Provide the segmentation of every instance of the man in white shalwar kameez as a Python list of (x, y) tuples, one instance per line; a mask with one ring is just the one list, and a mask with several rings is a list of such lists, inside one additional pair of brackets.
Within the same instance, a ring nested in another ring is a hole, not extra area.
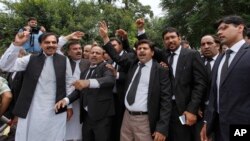
[[(67, 113), (63, 112), (59, 114), (55, 114), (55, 110), (54, 108), (57, 90), (57, 77), (55, 66), (55, 64), (60, 62), (53, 62), (55, 57), (59, 55), (56, 53), (58, 42), (58, 40), (55, 34), (51, 33), (44, 33), (48, 35), (43, 36), (40, 40), (40, 45), (43, 50), (43, 54), (45, 57), (44, 65), (43, 66), (34, 91), (33, 97), (30, 104), (26, 118), (19, 117), (17, 127), (15, 141), (62, 141), (65, 137)], [(26, 56), (22, 58), (17, 58), (17, 55), (22, 46), (28, 38), (28, 32), (24, 32), (23, 35), (16, 35), (14, 43), (12, 43), (2, 57), (0, 61), (0, 67), (2, 70), (11, 72), (16, 71), (30, 71), (26, 68), (29, 68), (31, 55)], [(72, 90), (71, 85), (73, 80), (72, 77), (72, 73), (68, 59), (66, 59), (66, 68), (60, 68), (65, 70), (65, 78), (66, 92), (68, 96)], [(24, 103), (25, 105), (25, 101), (20, 101)]]
[[(73, 33), (67, 36), (59, 38), (59, 48), (63, 47), (62, 46), (68, 42), (68, 43), (65, 48), (66, 48), (68, 58), (69, 58), (72, 70), (72, 72), (74, 80), (79, 80), (81, 72), (89, 66), (89, 61), (86, 59), (82, 59), (82, 48), (80, 43), (78, 40), (85, 34), (81, 32), (73, 32)], [(81, 141), (82, 139), (82, 124), (80, 124), (80, 100), (77, 100), (70, 105), (72, 105), (73, 115), (71, 119), (67, 121), (66, 126), (66, 130), (65, 141)], [(73, 41), (69, 41), (72, 39), (74, 39)]]

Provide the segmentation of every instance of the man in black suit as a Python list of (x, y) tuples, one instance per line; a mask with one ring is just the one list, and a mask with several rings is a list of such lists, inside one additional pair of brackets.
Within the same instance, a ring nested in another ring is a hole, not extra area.
[[(180, 44), (181, 40), (178, 31), (174, 28), (170, 27), (165, 29), (162, 35), (163, 40), (165, 48), (161, 53), (161, 60), (169, 64), (171, 79), (173, 97), (172, 98), (173, 106), (171, 118), (170, 123), (170, 141), (193, 141), (199, 139), (198, 133), (195, 133), (194, 128), (197, 121), (198, 112), (202, 99), (206, 92), (208, 82), (207, 81), (207, 76), (205, 68), (200, 56), (198, 52), (190, 49), (182, 48)], [(185, 116), (185, 125), (181, 124), (180, 119), (179, 121), (179, 116)]]
[(219, 37), (218, 37), (214, 35), (204, 35), (201, 39), (200, 47), (202, 56), (202, 59), (206, 67), (206, 69), (208, 76), (208, 81), (209, 81), (207, 90), (206, 94), (203, 98), (201, 104), (200, 109), (198, 113), (201, 120), (198, 120), (196, 125), (195, 132), (197, 133), (198, 137), (200, 133), (204, 123), (204, 117), (205, 111), (209, 102), (209, 95), (211, 84), (211, 76), (213, 72), (213, 67), (216, 61), (218, 61), (217, 59), (219, 55), (219, 50), (221, 46)]
[[(167, 63), (170, 70), (170, 75), (172, 91), (173, 96), (172, 99), (173, 106), (170, 121), (169, 138), (168, 140), (173, 141), (192, 141), (201, 139), (198, 132), (195, 132), (194, 127), (197, 121), (198, 111), (201, 105), (202, 98), (203, 98), (206, 92), (208, 83), (206, 70), (199, 53), (197, 51), (188, 49), (181, 47), (181, 38), (179, 32), (175, 28), (169, 27), (163, 31), (162, 35), (163, 41), (165, 48), (161, 50), (156, 48), (154, 58), (160, 62)], [(145, 34), (144, 25), (143, 19), (138, 19), (136, 22), (138, 30), (139, 40), (147, 38)], [(179, 119), (180, 116), (185, 117), (185, 123), (182, 124)]]
[(229, 131), (230, 125), (237, 124), (250, 124), (250, 111), (249, 107), (250, 103), (250, 97), (249, 93), (250, 89), (250, 82), (249, 84), (250, 77), (249, 73), (250, 67), (250, 47), (243, 38), (245, 34), (245, 26), (244, 21), (241, 17), (237, 16), (228, 16), (223, 18), (217, 22), (217, 33), (220, 39), (221, 39), (221, 43), (227, 45), (228, 49), (225, 54), (224, 54), (218, 58), (218, 62), (213, 65), (215, 70), (212, 77), (212, 81), (208, 107), (207, 112), (205, 115), (206, 124), (204, 124), (201, 134), (201, 137), (203, 141), (207, 140), (207, 136), (210, 137), (211, 133), (214, 132), (216, 141), (228, 141), (230, 136)]
[(112, 75), (111, 71), (106, 68), (106, 64), (103, 60), (104, 51), (100, 46), (95, 46), (91, 48), (89, 59), (91, 65), (81, 73), (81, 80), (77, 80), (73, 84), (77, 90), (83, 90), (81, 91), (75, 91), (70, 95), (57, 103), (55, 106), (56, 109), (59, 109), (70, 103), (71, 103), (75, 100), (80, 97), (80, 107), (81, 123), (83, 122), (82, 132), (84, 141), (110, 141), (111, 116), (115, 115), (114, 108), (114, 104), (112, 92), (113, 87), (115, 80), (114, 76)]
[[(113, 60), (112, 64), (107, 64), (106, 67), (108, 67), (113, 73), (116, 78), (116, 82), (114, 87), (113, 90), (114, 99), (115, 107), (115, 116), (113, 117), (112, 126), (111, 133), (112, 131), (113, 136), (111, 140), (114, 141), (119, 141), (120, 139), (120, 132), (123, 116), (124, 110), (125, 108), (123, 103), (124, 99), (123, 97), (124, 93), (125, 85), (126, 73), (125, 73), (123, 68), (115, 62)], [(110, 41), (112, 45), (118, 54), (122, 57), (128, 57), (127, 54), (127, 53), (123, 48), (122, 41), (117, 38), (111, 38)]]
[(214, 65), (219, 55), (219, 50), (221, 46), (220, 40), (219, 37), (218, 37), (214, 35), (204, 35), (201, 39), (201, 44), (200, 49), (201, 47), (201, 53), (203, 57), (204, 64), (205, 64), (208, 75), (209, 82), (209, 86), (207, 90), (207, 93), (202, 103), (202, 109), (201, 107), (202, 114), (201, 112), (202, 116), (203, 116), (205, 105), (208, 105), (208, 100), (210, 88), (211, 78), (211, 76), (213, 72)]
[(168, 135), (168, 126), (171, 110), (171, 102), (170, 83), (168, 75), (168, 71), (152, 59), (154, 53), (154, 49), (151, 43), (147, 40), (143, 40), (139, 42), (136, 46), (137, 59), (121, 57), (117, 54), (109, 41), (108, 30), (105, 22), (101, 22), (99, 32), (104, 41), (104, 45), (103, 47), (113, 60), (124, 68), (128, 74), (127, 75), (125, 100), (124, 101), (126, 108), (124, 115), (121, 131), (121, 141), (131, 141), (135, 140), (152, 141), (154, 137), (154, 141), (165, 141)]

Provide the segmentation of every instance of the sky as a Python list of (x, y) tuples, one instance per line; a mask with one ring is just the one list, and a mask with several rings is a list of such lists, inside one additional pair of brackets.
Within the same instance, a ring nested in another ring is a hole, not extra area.
[[(160, 1), (161, 0), (139, 0), (139, 2), (140, 2), (144, 5), (150, 5), (151, 6), (151, 10), (154, 12), (154, 16), (159, 16), (157, 17), (163, 16), (161, 8), (159, 7)], [(2, 6), (0, 3), (0, 7), (2, 10)]]
[(139, 2), (140, 2), (144, 5), (150, 5), (151, 6), (151, 10), (154, 12), (154, 16), (159, 16), (157, 17), (163, 16), (162, 10), (159, 5), (160, 4), (160, 0), (139, 0)]

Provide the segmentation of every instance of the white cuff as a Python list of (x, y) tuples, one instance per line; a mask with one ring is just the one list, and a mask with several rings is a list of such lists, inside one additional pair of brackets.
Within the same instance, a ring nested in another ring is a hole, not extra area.
[(100, 86), (99, 82), (95, 79), (89, 79), (90, 85), (89, 83), (89, 88), (100, 88)]
[(66, 105), (70, 104), (69, 103), (69, 99), (70, 98), (66, 97), (63, 99), (66, 101)]

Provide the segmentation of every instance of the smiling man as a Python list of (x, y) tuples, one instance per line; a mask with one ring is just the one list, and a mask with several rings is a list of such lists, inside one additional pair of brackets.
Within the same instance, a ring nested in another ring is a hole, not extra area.
[(89, 58), (90, 66), (85, 69), (81, 74), (81, 80), (77, 80), (73, 84), (77, 90), (75, 91), (67, 97), (58, 102), (55, 106), (57, 110), (60, 109), (66, 105), (73, 102), (79, 98), (80, 98), (80, 120), (83, 124), (82, 129), (83, 141), (110, 141), (111, 117), (115, 114), (114, 109), (114, 103), (112, 91), (115, 81), (115, 79), (111, 71), (106, 67), (106, 63), (103, 58), (104, 54), (104, 50), (98, 46), (93, 46), (90, 51)]
[(37, 55), (29, 55), (18, 59), (18, 53), (22, 46), (27, 40), (29, 37), (29, 32), (24, 32), (24, 36), (20, 36), (16, 35), (15, 40), (6, 51), (3, 55), (0, 62), (0, 69), (11, 72), (16, 71), (25, 71), (24, 76), (23, 83), (20, 94), (13, 111), (14, 115), (18, 116), (18, 121), (15, 140), (18, 141), (30, 141), (59, 140), (63, 140), (65, 136), (66, 124), (66, 107), (55, 113), (54, 104), (61, 99), (71, 92), (70, 90), (70, 86), (72, 83), (72, 73), (68, 59), (64, 56), (60, 55), (56, 53), (57, 50), (58, 40), (56, 35), (52, 33), (45, 33), (40, 36), (39, 41), (40, 45), (42, 48), (43, 52)]

